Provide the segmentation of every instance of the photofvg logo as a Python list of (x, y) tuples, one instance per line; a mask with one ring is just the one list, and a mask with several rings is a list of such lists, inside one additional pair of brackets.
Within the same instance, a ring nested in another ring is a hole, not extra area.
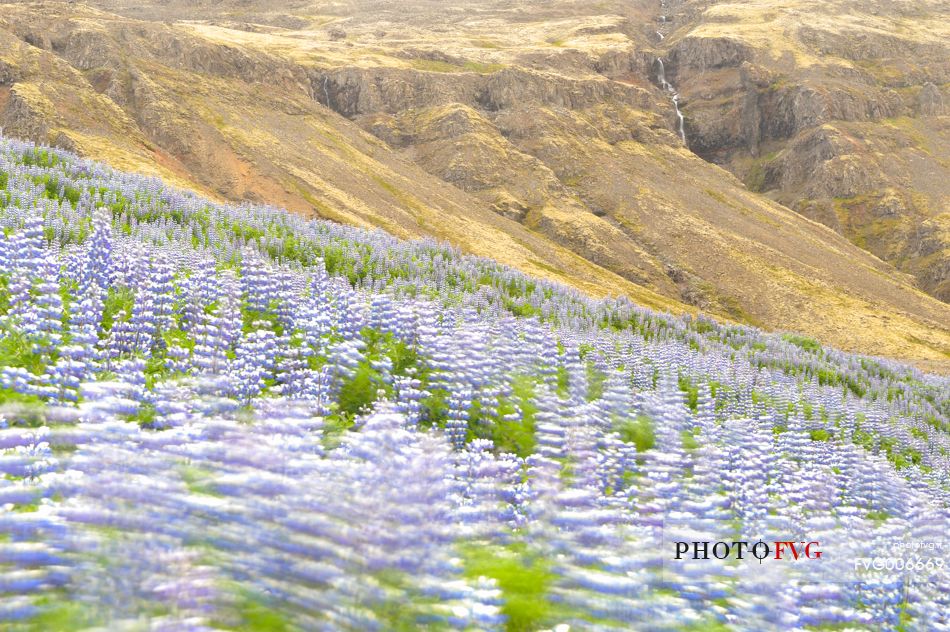
[(664, 576), (671, 582), (691, 581), (702, 576), (756, 576), (778, 582), (793, 581), (837, 583), (885, 582), (941, 583), (950, 581), (950, 550), (945, 523), (938, 520), (931, 529), (925, 528), (909, 533), (901, 531), (899, 523), (882, 525), (860, 521), (823, 522), (805, 523), (790, 532), (769, 534), (766, 530), (767, 521), (749, 526), (763, 535), (755, 538), (743, 537), (742, 524), (734, 520), (698, 520), (694, 518), (681, 522), (665, 520), (661, 528), (660, 546)]
[(757, 559), (760, 563), (767, 559), (782, 560), (821, 559), (822, 555), (819, 541), (774, 541), (770, 542), (759, 540), (751, 543), (743, 540), (738, 540), (729, 542), (723, 541), (712, 542), (706, 541), (675, 541), (675, 559), (680, 560), (689, 554), (693, 560), (709, 560), (710, 556), (718, 560), (735, 559), (740, 561), (749, 558)]

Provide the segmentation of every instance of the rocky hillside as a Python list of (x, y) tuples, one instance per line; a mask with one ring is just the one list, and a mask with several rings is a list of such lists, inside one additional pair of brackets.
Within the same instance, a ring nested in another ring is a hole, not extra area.
[(700, 155), (729, 169), (749, 186), (848, 237), (853, 242), (916, 277), (922, 288), (944, 301), (950, 300), (950, 53), (950, 3), (856, 0), (783, 3), (767, 0), (734, 2), (669, 2), (668, 37), (663, 37), (668, 71), (683, 96), (690, 147)]
[[(861, 188), (845, 200), (837, 190), (813, 195), (798, 210), (828, 224), (827, 204), (846, 222), (833, 231), (780, 204), (807, 186), (839, 186), (843, 173), (868, 168), (859, 155), (845, 159), (831, 151), (850, 142), (836, 119), (815, 117), (783, 137), (771, 130), (746, 139), (749, 119), (770, 130), (774, 107), (765, 96), (782, 76), (763, 61), (767, 54), (735, 37), (701, 31), (705, 23), (726, 29), (730, 12), (697, 4), (549, 2), (413, 2), (287, 3), (277, 12), (263, 2), (145, 3), (100, 0), (87, 6), (56, 2), (0, 4), (0, 122), (6, 134), (52, 143), (123, 168), (147, 172), (216, 197), (268, 203), (360, 226), (378, 226), (401, 237), (433, 236), (539, 275), (570, 283), (596, 295), (625, 294), (643, 304), (672, 311), (699, 310), (766, 328), (803, 331), (847, 349), (911, 358), (927, 366), (945, 366), (950, 358), (950, 307), (916, 290), (915, 280), (847, 241), (860, 240), (850, 227), (878, 232), (872, 194)], [(893, 185), (893, 218), (884, 240), (897, 252), (874, 251), (920, 277), (922, 287), (940, 295), (947, 259), (940, 231), (939, 198), (918, 212), (929, 192), (897, 176)], [(908, 144), (902, 157), (944, 170), (938, 133), (941, 91), (937, 77), (914, 94), (928, 115), (868, 123), (901, 144), (915, 125), (931, 126), (911, 134), (931, 150)], [(682, 142), (671, 94), (658, 83), (659, 57), (665, 60), (666, 78), (681, 91), (687, 143)], [(818, 106), (791, 92), (792, 120)], [(919, 236), (916, 255), (906, 255), (905, 227)], [(808, 150), (826, 156), (820, 174), (806, 161)], [(710, 160), (720, 163), (759, 189), (776, 189), (764, 197)], [(728, 88), (735, 75), (757, 88), (743, 92)], [(881, 158), (882, 174), (900, 161)]]

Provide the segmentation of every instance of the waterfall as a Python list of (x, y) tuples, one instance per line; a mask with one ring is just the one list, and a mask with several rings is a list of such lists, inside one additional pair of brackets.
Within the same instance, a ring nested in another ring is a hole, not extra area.
[(671, 97), (678, 120), (678, 131), (682, 141), (685, 145), (687, 143), (684, 124), (684, 117), (679, 106), (679, 95), (673, 86), (665, 79), (665, 67), (662, 59), (658, 57), (656, 61), (658, 65), (657, 80), (661, 88), (671, 93)]

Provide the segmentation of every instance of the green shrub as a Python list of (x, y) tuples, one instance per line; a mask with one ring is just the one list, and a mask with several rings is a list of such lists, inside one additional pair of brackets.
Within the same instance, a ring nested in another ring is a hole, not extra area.
[(378, 398), (378, 391), (383, 385), (380, 374), (364, 361), (350, 378), (344, 382), (340, 389), (338, 400), (339, 407), (338, 412), (351, 418), (368, 411)]
[(624, 442), (630, 443), (634, 444), (638, 452), (643, 452), (652, 448), (655, 444), (655, 438), (654, 424), (651, 418), (645, 415), (639, 415), (636, 419), (630, 420), (624, 420), (615, 425), (616, 430)]

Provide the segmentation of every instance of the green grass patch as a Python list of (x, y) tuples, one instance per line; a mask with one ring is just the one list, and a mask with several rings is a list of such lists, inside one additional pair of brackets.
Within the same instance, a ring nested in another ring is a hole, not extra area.
[(688, 430), (682, 430), (681, 435), (682, 447), (686, 450), (693, 450), (698, 449), (700, 445), (696, 437), (700, 429), (696, 428), (692, 431)]
[(891, 517), (889, 513), (885, 511), (881, 510), (872, 510), (866, 514), (865, 518), (874, 522), (880, 524), (886, 521)]

